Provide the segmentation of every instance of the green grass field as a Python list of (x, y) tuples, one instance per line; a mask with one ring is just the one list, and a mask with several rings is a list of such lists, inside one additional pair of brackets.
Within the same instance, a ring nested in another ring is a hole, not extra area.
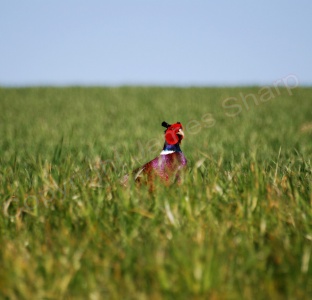
[[(312, 293), (312, 88), (259, 88), (165, 88), (147, 87), (91, 88), (74, 87), (70, 88), (0, 88), (0, 194), (1, 198), (0, 231), (0, 299), (289, 299), (311, 299)], [(181, 147), (188, 160), (188, 169), (182, 185), (167, 187), (158, 184), (153, 195), (145, 186), (138, 188), (132, 183), (125, 189), (118, 183), (124, 174), (157, 156), (163, 145), (162, 121), (173, 122), (180, 121), (184, 126), (185, 137)]]

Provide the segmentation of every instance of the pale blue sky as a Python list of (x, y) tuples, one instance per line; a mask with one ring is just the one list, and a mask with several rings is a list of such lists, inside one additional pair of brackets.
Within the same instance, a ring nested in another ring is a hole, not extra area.
[(277, 80), (293, 73), (302, 85), (312, 85), (312, 0), (289, 1), (271, 0), (255, 1), (239, 0), (235, 1), (165, 0), (119, 0), (115, 1), (95, 0), (36, 0), (0, 0), (0, 86), (25, 85), (117, 85), (127, 84), (146, 85), (227, 85), (272, 84)]

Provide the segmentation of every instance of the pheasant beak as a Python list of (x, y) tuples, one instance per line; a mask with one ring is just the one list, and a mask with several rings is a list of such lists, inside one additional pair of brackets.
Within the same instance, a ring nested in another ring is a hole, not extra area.
[(175, 134), (182, 135), (180, 136), (184, 137), (184, 133), (182, 129), (179, 129), (177, 133)]

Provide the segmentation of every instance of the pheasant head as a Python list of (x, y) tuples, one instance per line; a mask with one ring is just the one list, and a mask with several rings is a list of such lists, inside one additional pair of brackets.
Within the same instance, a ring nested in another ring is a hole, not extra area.
[(166, 121), (162, 122), (162, 126), (166, 128), (165, 133), (165, 141), (170, 145), (180, 144), (182, 140), (184, 137), (183, 127), (181, 123), (179, 122), (178, 122), (174, 124), (168, 124)]

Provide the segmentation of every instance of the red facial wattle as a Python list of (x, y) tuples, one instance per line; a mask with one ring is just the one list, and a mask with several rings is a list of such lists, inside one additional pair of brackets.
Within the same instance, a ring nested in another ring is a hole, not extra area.
[(182, 124), (178, 123), (177, 123), (170, 125), (165, 132), (165, 138), (166, 142), (170, 145), (173, 145), (178, 143), (182, 140), (184, 136)]

